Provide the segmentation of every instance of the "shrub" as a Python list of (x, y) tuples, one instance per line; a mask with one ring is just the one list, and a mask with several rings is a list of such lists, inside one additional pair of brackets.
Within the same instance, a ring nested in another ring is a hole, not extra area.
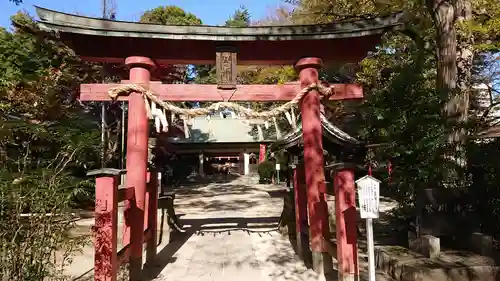
[[(74, 217), (71, 213), (71, 203), (75, 193), (76, 183), (74, 178), (65, 173), (66, 165), (75, 157), (74, 153), (62, 155), (47, 167), (35, 168), (24, 168), (20, 173), (0, 168), (0, 281), (63, 280), (63, 270), (71, 261), (71, 257), (86, 243), (87, 237), (76, 237), (70, 233), (74, 226)], [(29, 153), (25, 158), (29, 158)]]
[(269, 183), (274, 175), (276, 171), (275, 169), (275, 165), (273, 162), (269, 161), (264, 161), (258, 165), (258, 171), (261, 183)]

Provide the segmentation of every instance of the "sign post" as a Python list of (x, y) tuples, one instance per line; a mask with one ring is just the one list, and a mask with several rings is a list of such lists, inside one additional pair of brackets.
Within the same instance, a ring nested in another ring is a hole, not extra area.
[(280, 182), (280, 178), (279, 174), (280, 170), (280, 164), (276, 164), (275, 169), (276, 169), (277, 177), (277, 184), (281, 183)]
[(375, 272), (374, 249), (373, 226), (373, 219), (379, 217), (379, 191), (380, 181), (373, 177), (367, 175), (356, 181), (358, 188), (358, 194), (361, 218), (366, 219), (366, 227), (368, 251), (369, 281), (375, 281)]
[(165, 193), (164, 192), (162, 182), (162, 173), (160, 172), (157, 173), (158, 183), (158, 195), (161, 196)]

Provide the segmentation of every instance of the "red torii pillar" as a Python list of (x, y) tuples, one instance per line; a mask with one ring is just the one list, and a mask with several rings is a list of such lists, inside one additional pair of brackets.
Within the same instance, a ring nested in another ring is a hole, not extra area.
[[(330, 272), (333, 268), (331, 256), (327, 252), (327, 248), (325, 244), (324, 239), (329, 237), (328, 214), (327, 205), (325, 197), (326, 191), (326, 187), (324, 171), (324, 162), (322, 138), (323, 138), (320, 116), (320, 97), (317, 90), (312, 90), (305, 95), (302, 101), (301, 106), (302, 123), (304, 150), (305, 174), (307, 190), (307, 200), (308, 204), (311, 246), (313, 262), (313, 269), (317, 272), (321, 274)], [(312, 84), (319, 84), (319, 76), (318, 71), (322, 66), (322, 60), (318, 58), (303, 58), (297, 62), (295, 66), (299, 74), (302, 89)]]
[[(128, 119), (127, 146), (126, 169), (127, 167), (126, 184), (128, 188), (134, 188), (134, 199), (127, 201), (125, 209), (128, 219), (124, 244), (130, 239), (130, 280), (139, 280), (142, 269), (142, 255), (144, 236), (144, 230), (143, 228), (145, 216), (148, 148), (148, 119), (143, 96), (141, 93), (133, 92), (129, 94)], [(130, 69), (130, 82), (143, 85), (144, 87), (148, 87), (151, 75), (151, 70), (156, 66), (150, 58), (134, 56), (126, 58), (125, 63)], [(131, 227), (132, 223), (135, 227)]]
[(333, 170), (334, 181), (336, 220), (336, 233), (337, 253), (339, 281), (344, 281), (355, 280), (359, 276), (358, 257), (357, 232), (356, 222), (357, 224), (356, 195), (354, 169), (353, 165), (347, 164), (341, 164)]
[(293, 186), (294, 192), (295, 210), (296, 230), (297, 252), (298, 256), (306, 261), (309, 251), (309, 235), (307, 227), (308, 223), (307, 213), (307, 196), (305, 184), (304, 171), (304, 163), (299, 163), (301, 164), (297, 164), (293, 170)]

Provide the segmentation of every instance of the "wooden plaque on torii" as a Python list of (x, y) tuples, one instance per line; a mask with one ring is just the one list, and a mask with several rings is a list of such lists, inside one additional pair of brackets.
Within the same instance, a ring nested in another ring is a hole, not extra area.
[(237, 54), (235, 48), (227, 47), (218, 47), (216, 54), (216, 67), (217, 85), (218, 89), (229, 90), (236, 89), (237, 83)]

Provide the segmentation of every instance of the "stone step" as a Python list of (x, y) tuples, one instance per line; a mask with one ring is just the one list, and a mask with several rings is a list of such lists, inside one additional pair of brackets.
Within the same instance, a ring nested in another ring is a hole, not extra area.
[[(378, 281), (396, 281), (396, 280), (386, 273), (380, 270), (376, 270), (375, 280)], [(360, 269), (360, 274), (358, 279), (355, 280), (364, 281), (370, 281), (368, 272), (367, 268), (363, 267), (361, 268)], [(339, 274), (335, 271), (333, 272), (327, 276), (325, 276), (326, 281), (337, 281), (339, 280), (338, 275)]]
[[(386, 273), (380, 270), (377, 270), (376, 273), (376, 281), (396, 281), (395, 279), (390, 276)], [(368, 277), (367, 275), (365, 280), (363, 277), (364, 277), (362, 273), (359, 280), (365, 281), (363, 280), (369, 281)]]
[(465, 280), (470, 281), (492, 281), (499, 280), (500, 276), (500, 266), (498, 266), (494, 259), (462, 251), (442, 251), (439, 257), (433, 258), (429, 258), (403, 247), (397, 246), (379, 246), (375, 248), (375, 260), (377, 269), (385, 273), (397, 281), (461, 281)]

